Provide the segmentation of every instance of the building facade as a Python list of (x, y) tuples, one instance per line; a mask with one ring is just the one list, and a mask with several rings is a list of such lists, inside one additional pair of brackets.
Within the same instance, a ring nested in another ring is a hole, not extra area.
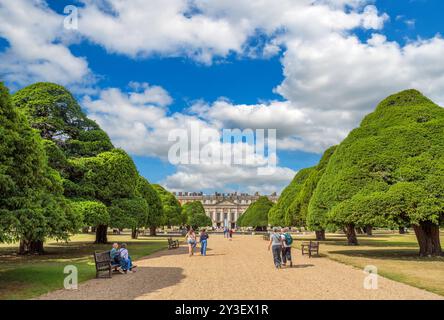
[[(205, 210), (206, 215), (210, 217), (214, 227), (220, 227), (227, 226), (235, 229), (237, 219), (246, 211), (250, 204), (256, 201), (260, 196), (258, 192), (253, 195), (251, 195), (244, 193), (231, 193), (227, 194), (219, 193), (215, 193), (211, 195), (206, 195), (202, 193), (190, 192), (175, 192), (174, 194), (178, 200), (182, 205), (188, 202), (197, 201), (201, 202)], [(278, 198), (275, 192), (267, 197), (273, 202), (277, 202)]]

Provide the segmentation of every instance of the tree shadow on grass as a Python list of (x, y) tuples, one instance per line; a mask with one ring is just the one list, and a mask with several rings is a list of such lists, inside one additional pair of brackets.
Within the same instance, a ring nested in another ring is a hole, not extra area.
[[(0, 258), (3, 263), (23, 263), (52, 262), (58, 260), (63, 260), (82, 261), (88, 260), (92, 261), (94, 252), (99, 251), (106, 251), (111, 249), (112, 243), (106, 244), (96, 244), (86, 241), (76, 241), (72, 242), (62, 242), (45, 244), (45, 253), (42, 255), (17, 255), (18, 248), (13, 247), (1, 248), (0, 251)], [(167, 240), (163, 241), (154, 241), (150, 242), (136, 241), (128, 241), (126, 242), (131, 255), (137, 258), (151, 254), (156, 251), (167, 248)]]
[(439, 261), (444, 262), (444, 257), (420, 257), (419, 254), (418, 249), (399, 249), (365, 249), (337, 250), (328, 252), (331, 254), (337, 254), (346, 256), (351, 257), (355, 257), (373, 259), (393, 260), (412, 261), (422, 262)]

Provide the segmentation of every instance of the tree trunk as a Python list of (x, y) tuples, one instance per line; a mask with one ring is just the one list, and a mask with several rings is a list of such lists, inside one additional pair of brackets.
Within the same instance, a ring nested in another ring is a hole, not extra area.
[(403, 227), (399, 227), (399, 234), (405, 234), (406, 232), (405, 233), (405, 228)]
[(150, 226), (150, 236), (156, 236), (156, 226)]
[(348, 224), (345, 230), (349, 245), (358, 245), (358, 242), (355, 230), (355, 228), (354, 224)]
[(139, 230), (138, 232), (137, 228), (133, 228), (132, 230), (131, 237), (132, 239), (136, 239), (138, 238)]
[(365, 228), (365, 231), (368, 236), (372, 236), (373, 235), (372, 230), (373, 232), (373, 227), (369, 225), (368, 224)]
[(107, 239), (107, 232), (108, 226), (106, 225), (98, 225), (96, 229), (96, 238), (95, 243), (98, 244), (105, 244), (108, 242)]
[(97, 227), (91, 227), (91, 232), (96, 233), (96, 231)]
[(442, 255), (442, 251), (440, 243), (439, 230), (439, 225), (436, 225), (430, 222), (421, 222), (420, 225), (413, 225), (414, 230), (420, 247), (420, 253), (419, 251), (420, 256), (438, 256)]
[(325, 241), (325, 230), (318, 230), (320, 231), (315, 231), (316, 236), (316, 240), (321, 241)]
[(20, 243), (19, 249), (19, 253), (20, 255), (31, 254), (40, 254), (38, 255), (44, 254), (43, 241), (39, 240), (21, 240)]

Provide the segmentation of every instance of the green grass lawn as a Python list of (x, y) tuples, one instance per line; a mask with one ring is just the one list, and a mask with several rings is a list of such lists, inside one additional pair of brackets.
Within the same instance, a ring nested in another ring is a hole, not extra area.
[[(363, 269), (366, 265), (375, 265), (378, 269), (378, 274), (387, 278), (404, 283), (436, 293), (444, 296), (444, 257), (426, 258), (422, 258), (418, 256), (419, 248), (415, 235), (411, 233), (405, 235), (384, 233), (376, 233), (372, 236), (358, 236), (359, 246), (348, 246), (345, 235), (331, 234), (326, 235), (327, 240), (321, 242), (320, 249), (320, 253), (333, 260)], [(315, 237), (296, 237), (295, 246), (300, 249), (300, 240), (313, 240)], [(444, 243), (444, 233), (441, 233), (441, 243)]]
[[(68, 243), (52, 241), (45, 242), (45, 248), (46, 254), (41, 256), (20, 256), (16, 254), (18, 246), (18, 244), (0, 244), (0, 299), (25, 299), (32, 298), (53, 290), (63, 288), (63, 282), (66, 275), (63, 273), (65, 265), (75, 265), (78, 269), (78, 274), (79, 282), (87, 280), (95, 277), (95, 270), (93, 254), (94, 251), (109, 250), (112, 245), (99, 245), (93, 244), (94, 239), (94, 235), (90, 234), (74, 235)], [(130, 239), (129, 235), (108, 235), (108, 242), (126, 242), (131, 256), (133, 260), (146, 256), (154, 252), (167, 247), (167, 238), (141, 237), (136, 240)]]

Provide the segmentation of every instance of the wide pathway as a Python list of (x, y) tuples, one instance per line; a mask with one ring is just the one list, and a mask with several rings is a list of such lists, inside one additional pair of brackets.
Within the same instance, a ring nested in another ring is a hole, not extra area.
[(273, 266), (271, 252), (267, 252), (267, 242), (256, 236), (235, 236), (231, 242), (218, 235), (212, 235), (209, 240), (209, 250), (206, 257), (198, 255), (188, 258), (186, 246), (182, 246), (178, 249), (160, 251), (136, 262), (138, 266), (136, 273), (124, 275), (117, 274), (110, 279), (95, 279), (82, 283), (76, 291), (60, 290), (41, 296), (40, 299), (444, 299), (442, 297), (420, 289), (379, 277), (377, 290), (366, 290), (363, 285), (366, 274), (361, 270), (330, 260), (324, 257), (310, 259), (294, 249), (295, 267), (277, 270)]

